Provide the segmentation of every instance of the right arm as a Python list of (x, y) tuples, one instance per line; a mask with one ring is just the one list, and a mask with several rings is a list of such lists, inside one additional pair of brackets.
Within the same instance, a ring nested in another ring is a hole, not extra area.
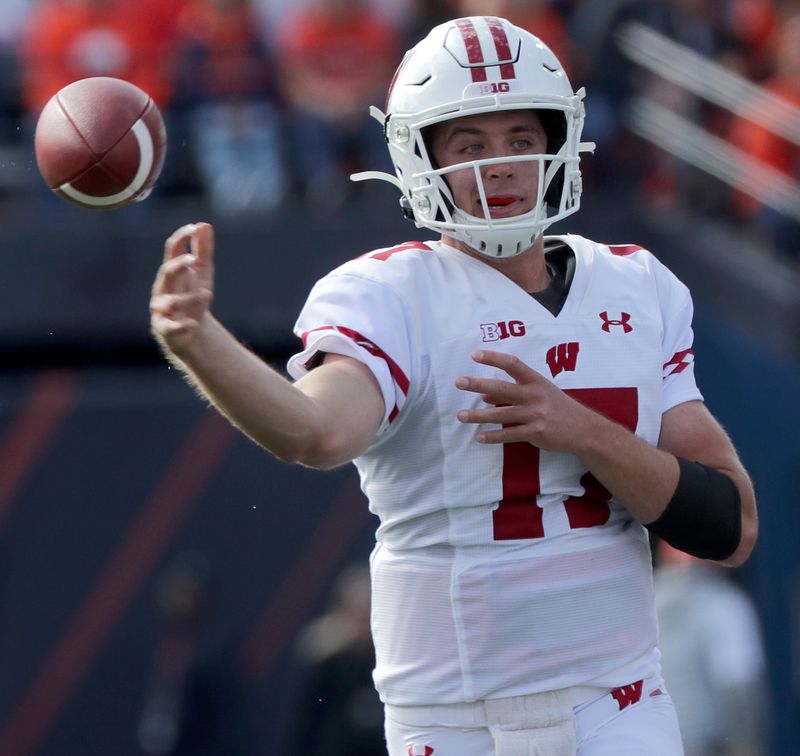
[(182, 227), (166, 241), (164, 261), (154, 283), (151, 301), (151, 325), (153, 333), (170, 362), (180, 369), (201, 394), (246, 435), (282, 460), (322, 469), (338, 466), (354, 459), (372, 443), (384, 414), (384, 402), (377, 380), (362, 362), (342, 355), (326, 354), (323, 364), (292, 384), (245, 347), (213, 317), (209, 309), (213, 287), (213, 228), (206, 223)]

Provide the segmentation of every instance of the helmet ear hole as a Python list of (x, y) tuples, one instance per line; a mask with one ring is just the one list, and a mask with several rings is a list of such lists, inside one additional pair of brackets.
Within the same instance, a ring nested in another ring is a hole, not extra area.
[[(420, 134), (421, 140), (425, 147), (431, 167), (438, 170), (439, 166), (432, 148), (433, 144), (433, 140), (436, 129), (439, 124), (433, 124), (420, 129)], [(415, 150), (418, 157), (422, 157), (419, 142), (415, 146)]]
[[(441, 124), (432, 124), (421, 129), (420, 134), (421, 140), (424, 145), (431, 168), (435, 170), (440, 168), (434, 152), (432, 148), (433, 139), (436, 129)], [(446, 193), (440, 193), (440, 199), (450, 216), (455, 212), (456, 208)], [(441, 204), (437, 209), (436, 215), (434, 219), (437, 222), (443, 223), (447, 220), (444, 214)], [(449, 190), (450, 186), (446, 174), (440, 177)], [(419, 142), (415, 146), (417, 156), (421, 158)]]
[(552, 179), (545, 193), (545, 202), (549, 207), (557, 208), (560, 206), (564, 183), (564, 165), (560, 165)]
[[(547, 137), (547, 153), (557, 155), (566, 141), (567, 133), (566, 119), (563, 112), (555, 110), (538, 110), (537, 112)], [(545, 203), (553, 208), (560, 205), (564, 184), (565, 169), (563, 164), (557, 170), (546, 191), (545, 196)]]

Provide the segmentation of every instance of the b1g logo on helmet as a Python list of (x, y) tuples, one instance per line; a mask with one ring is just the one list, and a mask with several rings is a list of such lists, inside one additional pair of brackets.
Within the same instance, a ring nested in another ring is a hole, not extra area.
[(464, 89), (463, 96), (465, 98), (483, 97), (498, 94), (506, 94), (519, 89), (518, 81), (496, 81), (494, 82), (479, 82), (470, 84)]
[(506, 81), (501, 81), (499, 82), (484, 83), (479, 85), (480, 93), (484, 94), (508, 93), (511, 90), (510, 83)]

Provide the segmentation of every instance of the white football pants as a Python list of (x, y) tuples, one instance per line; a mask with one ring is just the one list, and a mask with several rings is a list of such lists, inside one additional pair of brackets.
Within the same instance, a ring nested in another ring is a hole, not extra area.
[(465, 704), (420, 707), (386, 706), (386, 733), (389, 756), (683, 756), (683, 750), (675, 709), (661, 678), (635, 682), (612, 691), (582, 688)]

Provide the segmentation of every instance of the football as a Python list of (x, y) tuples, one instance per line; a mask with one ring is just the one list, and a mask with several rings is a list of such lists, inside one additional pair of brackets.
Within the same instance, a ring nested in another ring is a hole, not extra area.
[(166, 129), (161, 113), (149, 95), (130, 82), (110, 77), (94, 77), (73, 82), (56, 93), (43, 108), (36, 126), (34, 145), (37, 164), (46, 183), (58, 196), (81, 207), (95, 209), (115, 209), (146, 198), (150, 193), (162, 169), (166, 153)]

